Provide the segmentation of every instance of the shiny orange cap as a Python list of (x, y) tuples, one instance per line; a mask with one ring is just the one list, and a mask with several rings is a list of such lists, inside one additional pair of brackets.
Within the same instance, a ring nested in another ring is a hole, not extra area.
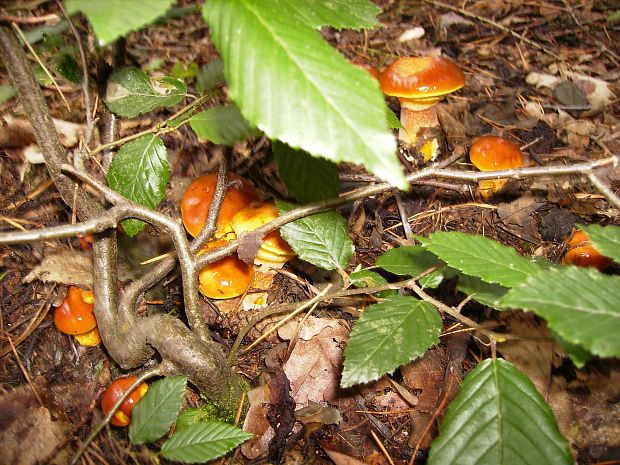
[(398, 59), (380, 73), (379, 81), (383, 92), (387, 95), (414, 100), (422, 100), (426, 103), (432, 103), (439, 100), (444, 96), (457, 90), (464, 86), (465, 81), (463, 73), (454, 62), (444, 57), (402, 57)]
[(519, 146), (509, 140), (497, 136), (489, 135), (485, 135), (476, 139), (471, 146), (469, 154), (471, 163), (477, 168), (482, 171), (490, 171), (517, 168), (523, 166), (524, 162), (524, 158)]
[[(197, 236), (205, 225), (214, 194), (217, 181), (217, 173), (212, 173), (196, 178), (188, 187), (181, 198), (181, 210), (184, 226), (193, 237)], [(217, 224), (216, 237), (221, 237), (231, 231), (230, 220), (235, 213), (258, 200), (259, 194), (248, 180), (231, 172), (229, 176), (230, 186), (224, 198)]]
[[(130, 387), (137, 379), (136, 376), (130, 375), (115, 379), (104, 393), (102, 398), (101, 405), (103, 414), (107, 415), (119, 399)], [(142, 382), (129, 396), (121, 405), (112, 417), (111, 424), (115, 426), (126, 426), (130, 424), (134, 406), (145, 394), (148, 390), (148, 385)]]
[[(253, 270), (252, 266), (245, 263), (235, 255), (231, 255), (206, 266), (199, 273), (200, 291), (204, 296), (214, 299), (229, 299), (242, 295), (248, 288), (252, 279), (253, 274)], [(209, 242), (204, 250), (220, 247), (226, 245), (226, 241), (222, 240)]]
[(75, 286), (70, 286), (66, 296), (60, 306), (56, 308), (54, 315), (54, 324), (62, 333), (73, 335), (86, 333), (94, 329), (97, 325), (93, 309), (93, 295), (92, 291), (87, 291)]

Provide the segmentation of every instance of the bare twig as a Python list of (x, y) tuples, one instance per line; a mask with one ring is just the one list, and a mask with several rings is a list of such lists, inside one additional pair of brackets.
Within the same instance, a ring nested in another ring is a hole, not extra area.
[(183, 286), (183, 292), (186, 312), (190, 326), (203, 341), (210, 341), (211, 338), (200, 308), (200, 298), (198, 293), (197, 276), (197, 269), (195, 263), (183, 225), (170, 217), (131, 201), (84, 173), (80, 172), (70, 165), (65, 164), (61, 167), (64, 172), (69, 173), (84, 182), (95, 188), (103, 194), (109, 202), (119, 207), (123, 207), (126, 215), (124, 219), (128, 217), (146, 221), (168, 233), (173, 241), (181, 269)]
[(41, 60), (36, 52), (23, 33), (16, 23), (12, 23), (13, 28), (18, 34), (37, 62), (41, 67), (47, 76), (52, 82), (64, 103), (66, 107), (69, 111), (71, 110), (70, 106), (58, 84), (55, 79)]
[(85, 143), (87, 147), (90, 145), (94, 129), (94, 124), (93, 119), (94, 115), (93, 106), (93, 100), (90, 86), (89, 71), (84, 46), (78, 31), (66, 10), (61, 0), (55, 0), (61, 10), (76, 40), (78, 47), (83, 76), (82, 77), (82, 91), (84, 98), (84, 107), (86, 119), (86, 124)]
[(4, 14), (0, 14), (0, 21), (20, 24), (31, 25), (40, 24), (48, 22), (56, 23), (60, 21), (60, 18), (55, 14), (48, 14), (40, 16), (35, 16), (29, 17), (10, 15)]
[(175, 119), (184, 114), (197, 108), (208, 100), (211, 97), (208, 95), (204, 95), (184, 107), (168, 118), (164, 121), (146, 130), (115, 140), (115, 141), (103, 144), (90, 151), (91, 156), (95, 155), (103, 151), (126, 143), (148, 134), (156, 134), (160, 135), (169, 132), (178, 130), (179, 127), (187, 123), (187, 120), (176, 126), (172, 127), (168, 126)]
[(601, 194), (605, 196), (610, 203), (616, 208), (620, 210), (620, 197), (616, 194), (613, 191), (605, 182), (603, 182), (595, 172), (586, 173), (588, 178), (592, 184)]

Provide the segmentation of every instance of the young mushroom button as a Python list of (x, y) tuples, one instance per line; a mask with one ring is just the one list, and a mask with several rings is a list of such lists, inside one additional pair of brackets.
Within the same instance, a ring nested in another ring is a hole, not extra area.
[[(132, 416), (132, 411), (136, 403), (144, 396), (148, 389), (147, 383), (141, 383), (129, 396), (112, 416), (111, 421), (111, 425), (122, 427), (130, 424)], [(108, 414), (119, 399), (131, 386), (137, 379), (137, 377), (130, 375), (115, 379), (104, 393), (102, 398), (101, 405), (102, 411), (104, 415)]]
[(97, 324), (93, 309), (94, 305), (94, 296), (92, 291), (87, 291), (75, 286), (70, 286), (64, 299), (59, 307), (57, 307), (54, 313), (54, 324), (61, 332), (71, 335), (84, 335), (93, 331), (96, 329)]
[[(217, 173), (212, 173), (196, 178), (188, 187), (181, 198), (181, 210), (184, 226), (191, 235), (195, 237), (199, 234), (206, 222), (212, 200), (214, 196), (217, 179)], [(231, 232), (230, 223), (232, 216), (238, 211), (258, 200), (259, 196), (257, 191), (248, 180), (231, 172), (229, 176), (229, 188), (224, 198), (217, 224), (216, 238), (220, 238)]]
[(401, 105), (401, 128), (399, 138), (402, 142), (411, 146), (416, 146), (421, 131), (425, 128), (435, 128), (439, 125), (435, 105), (447, 95), (463, 87), (465, 81), (463, 73), (455, 63), (445, 57), (401, 57), (381, 72), (379, 79), (382, 90), (386, 95), (398, 97)]
[[(472, 144), (469, 154), (470, 160), (473, 165), (481, 171), (492, 171), (518, 168), (523, 166), (524, 162), (524, 158), (521, 150), (518, 145), (508, 140), (498, 136), (488, 135), (477, 138)], [(495, 194), (501, 191), (503, 187), (506, 183), (508, 179), (489, 179), (479, 181), (479, 191), (482, 197), (486, 200)]]

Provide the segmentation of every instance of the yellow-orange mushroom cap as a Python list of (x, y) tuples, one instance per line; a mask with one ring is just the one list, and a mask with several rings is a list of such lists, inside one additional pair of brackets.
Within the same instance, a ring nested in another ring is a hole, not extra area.
[(431, 105), (437, 102), (446, 95), (463, 87), (465, 82), (463, 73), (455, 63), (446, 57), (428, 57), (401, 57), (382, 71), (379, 77), (379, 81), (383, 92), (387, 95), (398, 97), (401, 101), (401, 106), (414, 105)]
[[(491, 171), (518, 168), (524, 165), (524, 158), (521, 150), (518, 145), (511, 141), (498, 136), (486, 135), (478, 138), (474, 141), (470, 149), (470, 160), (475, 167), (482, 171)], [(484, 199), (488, 199), (502, 190), (508, 179), (499, 178), (501, 179), (487, 179), (478, 181), (479, 192)]]
[[(192, 236), (196, 237), (205, 225), (214, 194), (217, 181), (217, 173), (212, 173), (196, 178), (188, 187), (181, 198), (181, 212), (184, 225), (187, 230)], [(231, 172), (229, 176), (230, 186), (224, 198), (217, 224), (216, 237), (221, 237), (231, 231), (230, 220), (235, 213), (258, 200), (259, 196), (257, 191), (248, 180)]]
[[(244, 232), (250, 232), (277, 218), (279, 215), (278, 211), (273, 201), (269, 201), (243, 209), (236, 213), (231, 220), (231, 225), (234, 231), (237, 236)], [(278, 230), (268, 233), (264, 238), (257, 254), (257, 258), (266, 262), (283, 263), (294, 257), (295, 253), (286, 241), (283, 240)]]
[(64, 299), (60, 306), (56, 308), (54, 315), (54, 324), (62, 333), (73, 335), (86, 333), (96, 328), (97, 324), (93, 309), (94, 296), (92, 291), (87, 291), (75, 286), (70, 286)]
[(612, 265), (613, 261), (612, 259), (601, 254), (598, 250), (594, 248), (584, 231), (578, 229), (570, 238), (568, 244), (568, 249), (562, 258), (561, 263), (567, 265), (573, 265), (581, 267), (592, 267), (602, 271)]
[[(253, 274), (253, 270), (252, 266), (245, 263), (235, 255), (230, 255), (204, 267), (199, 273), (200, 291), (204, 296), (214, 299), (229, 299), (242, 295), (248, 288), (252, 279)], [(203, 251), (214, 248), (221, 247), (227, 243), (223, 240), (209, 242)]]
[(518, 145), (511, 141), (498, 136), (486, 135), (478, 138), (473, 142), (469, 153), (471, 163), (481, 171), (490, 171), (517, 168), (523, 166), (524, 158), (521, 150)]

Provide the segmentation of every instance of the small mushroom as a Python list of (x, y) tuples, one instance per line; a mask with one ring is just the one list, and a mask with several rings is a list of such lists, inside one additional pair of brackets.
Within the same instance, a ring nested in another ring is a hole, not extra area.
[[(231, 220), (231, 226), (237, 236), (239, 236), (243, 233), (252, 231), (277, 218), (279, 215), (278, 211), (273, 201), (268, 201), (261, 204), (248, 207), (236, 213)], [(284, 263), (294, 258), (295, 253), (291, 247), (282, 238), (278, 230), (266, 234), (263, 239), (257, 254), (255, 263), (260, 264), (279, 264)]]
[[(248, 288), (252, 280), (253, 272), (252, 266), (245, 263), (235, 255), (231, 255), (205, 266), (199, 273), (200, 291), (204, 296), (214, 299), (230, 299), (242, 295)], [(217, 240), (208, 243), (202, 252), (211, 249), (220, 247), (226, 244), (226, 240)]]
[[(137, 376), (129, 375), (115, 379), (104, 393), (102, 398), (101, 405), (102, 411), (104, 415), (108, 414), (119, 399), (131, 386), (137, 380)], [(144, 396), (148, 389), (147, 383), (141, 383), (129, 396), (121, 405), (111, 418), (111, 425), (122, 427), (131, 424), (132, 411), (136, 403)]]
[[(185, 191), (181, 200), (181, 210), (183, 223), (188, 232), (195, 237), (199, 234), (206, 222), (212, 200), (214, 196), (217, 179), (217, 173), (212, 173), (200, 177), (194, 180)], [(216, 238), (220, 238), (231, 232), (230, 223), (232, 216), (238, 211), (258, 200), (259, 196), (257, 191), (248, 180), (231, 172), (229, 176), (230, 186), (224, 198), (217, 224)]]
[(561, 263), (565, 265), (575, 265), (581, 267), (592, 267), (602, 271), (612, 265), (613, 261), (612, 259), (602, 255), (599, 251), (594, 248), (584, 231), (577, 229), (571, 236), (568, 242), (567, 250), (562, 258)]
[[(521, 150), (518, 145), (511, 141), (498, 136), (486, 135), (478, 138), (472, 143), (469, 154), (470, 160), (473, 165), (481, 171), (492, 171), (518, 168), (524, 165), (524, 158)], [(479, 181), (479, 191), (482, 197), (487, 200), (495, 194), (501, 191), (508, 179), (488, 179)]]
[[(96, 330), (97, 324), (93, 309), (94, 305), (94, 295), (92, 291), (84, 290), (76, 286), (70, 286), (64, 299), (60, 306), (56, 308), (54, 315), (54, 324), (63, 333), (75, 336), (77, 341), (83, 345), (96, 345), (101, 342), (98, 331), (96, 334), (92, 332)], [(82, 344), (83, 340), (87, 344)]]
[(398, 97), (401, 105), (401, 122), (402, 128), (399, 133), (399, 139), (404, 143), (414, 147), (419, 141), (420, 133), (426, 128), (436, 128), (439, 124), (436, 111), (436, 104), (447, 95), (463, 87), (465, 81), (463, 73), (454, 62), (444, 57), (401, 57), (382, 71), (379, 78), (381, 88), (386, 95)]

